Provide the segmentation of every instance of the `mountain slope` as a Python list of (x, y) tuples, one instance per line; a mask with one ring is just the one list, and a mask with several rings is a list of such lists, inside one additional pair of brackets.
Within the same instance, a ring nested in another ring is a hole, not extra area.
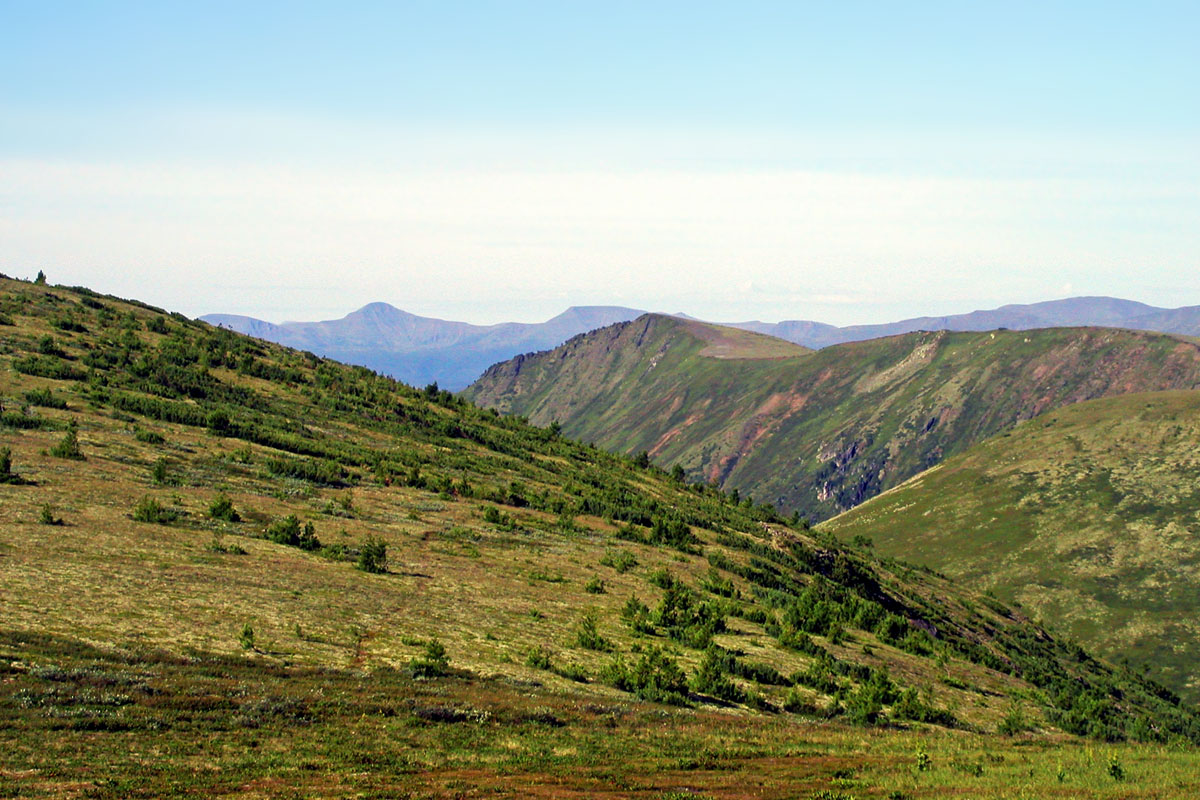
[(648, 451), (661, 465), (680, 465), (695, 479), (711, 481), (813, 519), (827, 518), (1018, 422), (1059, 406), (1108, 395), (1200, 386), (1200, 347), (1194, 342), (1166, 335), (1107, 329), (1077, 328), (981, 333), (918, 333), (842, 345), (814, 352), (770, 350), (770, 357), (710, 358), (690, 322), (653, 315), (574, 338), (554, 351), (519, 357), (491, 368), (463, 394), (481, 405), (524, 416), (538, 424), (560, 423), (566, 433), (619, 452)]
[[(66, 793), (119, 767), (130, 782), (97, 785), (102, 797), (179, 792), (178, 779), (196, 794), (271, 793), (302, 784), (313, 794), (348, 793), (368, 776), (443, 775), (448, 785), (537, 768), (536, 782), (554, 786), (554, 773), (595, 769), (596, 753), (550, 747), (538, 730), (568, 726), (574, 734), (604, 725), (628, 753), (665, 718), (639, 702), (677, 703), (690, 758), (712, 714), (737, 714), (743, 734), (764, 743), (795, 732), (840, 740), (804, 719), (840, 717), (853, 724), (954, 726), (970, 731), (1041, 729), (1116, 739), (1200, 741), (1200, 718), (1157, 685), (1056, 639), (1022, 614), (932, 574), (862, 554), (718, 491), (469, 405), (445, 391), (418, 391), (377, 375), (84, 290), (0, 280), (4, 452), (0, 474), (0, 707), (6, 710), (0, 774), (18, 782), (17, 793)], [(691, 324), (690, 340), (709, 363), (802, 363), (814, 356), (760, 336)], [(703, 756), (752, 775), (758, 764), (737, 738)], [(841, 764), (819, 766), (824, 787)], [(639, 779), (659, 774), (658, 760)]]
[(200, 318), (203, 322), (345, 362), (361, 365), (419, 387), (434, 382), (452, 390), (464, 388), (488, 366), (518, 353), (551, 348), (579, 333), (638, 316), (643, 312), (612, 306), (574, 307), (543, 323), (504, 323), (486, 326), (423, 317), (407, 313), (388, 304), (371, 303), (341, 319), (318, 322), (287, 322), (277, 325), (241, 315), (211, 314)]
[(890, 323), (838, 327), (815, 322), (793, 320), (774, 323), (752, 322), (728, 323), (733, 326), (775, 336), (813, 348), (921, 331), (988, 331), (1003, 328), (1018, 330), (1054, 327), (1097, 326), (1193, 335), (1200, 333), (1200, 307), (1161, 309), (1139, 302), (1106, 297), (1076, 297), (1030, 304), (1016, 304), (961, 314), (936, 317), (917, 317)]
[(822, 525), (840, 537), (866, 536), (880, 553), (926, 564), (973, 585), (987, 587), (1102, 652), (1151, 665), (1155, 675), (1194, 701), (1200, 696), (1200, 622), (1200, 453), (1200, 392), (1135, 394), (1089, 402), (1053, 411), (981, 444)]

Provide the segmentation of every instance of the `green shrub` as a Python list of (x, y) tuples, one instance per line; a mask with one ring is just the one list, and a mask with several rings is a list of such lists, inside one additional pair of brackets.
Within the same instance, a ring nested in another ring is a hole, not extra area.
[(28, 391), (24, 393), (24, 398), (31, 405), (62, 410), (67, 410), (67, 403), (62, 399), (56, 396), (50, 388), (42, 388)]
[(535, 646), (529, 650), (525, 663), (532, 668), (549, 671), (553, 671), (554, 668), (549, 651), (543, 646)]
[(217, 520), (222, 520), (233, 523), (239, 522), (241, 518), (239, 514), (233, 506), (231, 499), (223, 493), (219, 493), (210, 504), (208, 512), (210, 517)]
[(302, 526), (296, 515), (289, 515), (271, 522), (266, 531), (266, 538), (275, 543), (299, 548), (308, 551), (314, 551), (321, 549), (321, 544), (316, 536), (314, 527), (311, 521), (307, 522)]
[(245, 623), (238, 637), (239, 642), (243, 648), (248, 650), (255, 649), (255, 634), (251, 624)]
[(449, 659), (444, 646), (437, 638), (428, 641), (425, 646), (423, 657), (410, 660), (408, 667), (410, 674), (415, 678), (423, 679), (443, 676), (449, 673)]
[(616, 550), (607, 550), (600, 561), (601, 565), (610, 567), (622, 574), (626, 573), (637, 566), (638, 561), (633, 554), (625, 550), (618, 549)]
[(159, 458), (153, 464), (151, 470), (151, 476), (153, 483), (160, 485), (164, 485), (171, 482), (169, 477), (167, 462), (165, 458)]
[(745, 693), (730, 680), (726, 673), (726, 660), (718, 649), (714, 647), (706, 651), (705, 658), (688, 683), (692, 691), (732, 703), (742, 703), (745, 698)]
[(652, 614), (649, 608), (632, 594), (624, 606), (621, 614), (622, 618), (636, 633), (651, 634), (655, 633)]
[(51, 505), (47, 503), (41, 507), (39, 518), (39, 524), (54, 526), (60, 526), (64, 524), (63, 519), (55, 517), (53, 509)]
[(602, 670), (601, 679), (618, 689), (631, 692), (646, 700), (679, 705), (687, 705), (687, 677), (677, 663), (657, 647), (653, 646), (641, 654), (637, 662), (630, 666), (619, 656)]
[(165, 439), (161, 434), (151, 431), (140, 429), (135, 429), (134, 436), (137, 441), (150, 444), (165, 444)]
[(369, 573), (386, 573), (388, 568), (386, 543), (381, 539), (369, 536), (361, 546), (356, 564), (356, 568)]
[(581, 617), (576, 630), (575, 646), (585, 649), (603, 652), (611, 651), (613, 647), (612, 643), (601, 635), (598, 630), (596, 612), (588, 609)]
[(584, 588), (587, 593), (596, 594), (602, 594), (606, 593), (605, 582), (597, 576), (592, 576), (585, 584)]
[(71, 419), (66, 434), (54, 447), (50, 449), (49, 454), (55, 457), (74, 460), (87, 460), (81, 451), (78, 438), (77, 425), (75, 421)]
[(12, 465), (11, 448), (5, 447), (0, 450), (0, 484), (23, 484), (24, 480), (11, 471)]
[(28, 375), (63, 380), (83, 380), (87, 377), (86, 373), (73, 367), (59, 357), (31, 355), (26, 357), (13, 360), (12, 365), (17, 371)]
[(1009, 736), (1013, 736), (1032, 729), (1032, 726), (1021, 708), (1015, 703), (1010, 705), (1006, 714), (997, 727), (997, 732), (1002, 735)]
[(180, 513), (176, 510), (164, 507), (155, 499), (148, 495), (141, 498), (135, 507), (132, 516), (135, 521), (157, 524), (167, 525), (177, 520)]

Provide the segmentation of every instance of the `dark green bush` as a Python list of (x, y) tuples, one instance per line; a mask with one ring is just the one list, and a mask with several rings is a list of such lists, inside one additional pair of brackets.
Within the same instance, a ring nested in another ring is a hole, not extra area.
[(611, 651), (613, 647), (612, 643), (601, 635), (598, 630), (596, 613), (590, 609), (582, 615), (576, 630), (575, 646), (585, 649), (604, 652)]
[(222, 520), (233, 523), (239, 522), (241, 518), (239, 514), (233, 506), (231, 499), (223, 493), (217, 495), (210, 504), (209, 509), (209, 516), (213, 519)]
[(179, 517), (179, 511), (165, 507), (152, 497), (148, 495), (141, 498), (135, 507), (132, 516), (135, 521), (166, 525), (176, 521)]
[(24, 393), (25, 401), (32, 405), (62, 410), (67, 410), (67, 405), (66, 401), (56, 396), (50, 388), (42, 388), (28, 391)]
[(633, 665), (627, 665), (622, 657), (618, 656), (601, 672), (601, 679), (616, 688), (633, 693), (646, 700), (679, 705), (687, 705), (687, 682), (686, 675), (676, 662), (657, 647), (651, 646), (644, 651)]
[(302, 527), (299, 520), (295, 515), (289, 515), (271, 522), (266, 531), (266, 538), (275, 543), (299, 548), (308, 551), (314, 551), (321, 549), (321, 544), (315, 533), (315, 529), (311, 521), (305, 523)]
[(356, 568), (369, 573), (386, 573), (388, 568), (386, 543), (381, 539), (369, 536), (361, 546), (356, 564)]
[(55, 446), (50, 449), (49, 454), (55, 457), (74, 460), (87, 460), (80, 448), (75, 420), (71, 420), (65, 435)]
[(434, 638), (425, 643), (423, 657), (410, 660), (408, 667), (409, 672), (414, 678), (425, 679), (443, 676), (449, 673), (449, 659), (444, 646), (438, 639)]

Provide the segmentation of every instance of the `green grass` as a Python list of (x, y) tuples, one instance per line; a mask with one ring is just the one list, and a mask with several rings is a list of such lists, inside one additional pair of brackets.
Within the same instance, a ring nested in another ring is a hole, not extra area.
[(1147, 663), (1153, 674), (1193, 700), (1200, 696), (1195, 665), (1200, 662), (1200, 624), (1196, 616), (1200, 577), (1200, 462), (1194, 445), (1200, 436), (1200, 393), (1170, 392), (1095, 400), (1040, 416), (821, 526), (843, 538), (869, 536), (880, 554), (915, 560), (1014, 600), (1061, 631), (1114, 658), (1126, 658), (1138, 668)]
[[(1075, 748), (1065, 730), (1103, 738), (1200, 741), (1200, 718), (1162, 697), (1136, 674), (1086, 657), (1013, 610), (904, 564), (885, 563), (706, 486), (684, 484), (663, 471), (472, 406), (444, 392), (414, 389), (379, 376), (108, 297), (96, 309), (84, 291), (2, 281), (0, 310), (15, 321), (0, 361), (4, 400), (49, 390), (67, 406), (44, 409), (47, 425), (5, 427), (13, 483), (0, 484), (0, 613), (6, 634), (0, 659), (0, 785), (12, 795), (395, 794), (438, 796), (476, 785), (517, 793), (526, 782), (585, 793), (619, 783), (651, 797), (697, 784), (715, 796), (735, 796), (748, 775), (776, 770), (771, 759), (793, 758), (772, 787), (831, 787), (804, 759), (812, 741), (841, 767), (869, 751), (896, 753), (871, 780), (876, 784), (921, 741), (977, 741), (976, 753), (1016, 706), (1035, 728), (1022, 739)], [(75, 370), (31, 374), (13, 369), (66, 314), (86, 330), (56, 331), (56, 357)], [(732, 704), (685, 687), (706, 662), (739, 689)], [(48, 453), (70, 428), (84, 460), (57, 459)], [(686, 704), (671, 709), (638, 702), (634, 692)], [(155, 463), (170, 463), (169, 485), (155, 484)], [(75, 670), (122, 673), (98, 684)], [(378, 573), (357, 568), (383, 547)], [(449, 667), (429, 654), (433, 639), (444, 646)], [(38, 524), (46, 505), (63, 525)], [(527, 662), (536, 648), (555, 669)]]
[(1059, 737), (997, 738), (943, 730), (863, 730), (785, 714), (769, 716), (675, 709), (610, 697), (582, 703), (574, 693), (548, 687), (531, 696), (528, 685), (456, 671), (436, 679), (415, 680), (405, 668), (375, 668), (366, 681), (358, 670), (280, 666), (265, 659), (193, 653), (185, 657), (144, 650), (98, 647), (54, 636), (0, 632), (0, 772), (4, 796), (124, 798), (188, 795), (237, 797), (290, 796), (445, 797), (466, 793), (499, 797), (572, 796), (763, 798), (858, 797), (937, 797), (1190, 798), (1200, 791), (1200, 757), (1194, 749), (1125, 745), (1100, 745)]

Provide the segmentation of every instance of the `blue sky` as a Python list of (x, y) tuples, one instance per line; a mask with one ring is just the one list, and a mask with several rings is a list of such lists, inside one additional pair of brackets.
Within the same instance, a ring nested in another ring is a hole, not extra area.
[(0, 2), (0, 272), (23, 276), (45, 268), (52, 281), (85, 284), (196, 314), (226, 310), (276, 320), (339, 316), (368, 301), (384, 300), (418, 313), (480, 321), (546, 318), (570, 304), (611, 303), (726, 319), (814, 318), (837, 323), (864, 322), (1079, 294), (1112, 294), (1162, 305), (1200, 304), (1200, 47), (1200, 11), (1194, 3), (278, 3), (66, 3)]

